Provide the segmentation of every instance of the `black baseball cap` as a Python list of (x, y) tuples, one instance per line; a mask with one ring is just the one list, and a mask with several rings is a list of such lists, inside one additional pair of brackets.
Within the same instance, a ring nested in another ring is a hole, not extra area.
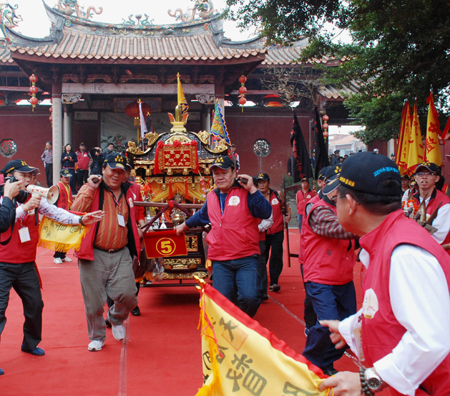
[(39, 168), (30, 167), (24, 160), (16, 159), (18, 160), (15, 160), (9, 161), (1, 172), (5, 175), (6, 175), (15, 171), (17, 171), (23, 173), (31, 173), (35, 175), (39, 174), (40, 172)]
[[(376, 195), (391, 196), (397, 196), (401, 197), (402, 193), (401, 186), (401, 177), (397, 166), (387, 157), (381, 154), (377, 154), (373, 152), (362, 152), (350, 157), (342, 164), (342, 168), (337, 185), (342, 185), (350, 189), (358, 192)], [(383, 186), (383, 182), (389, 179), (393, 179), (398, 181), (398, 185), (393, 185)]]
[(416, 174), (420, 168), (425, 168), (434, 173), (439, 174), (441, 173), (441, 168), (436, 164), (431, 162), (425, 161), (418, 165), (417, 166), (415, 172)]
[(128, 157), (124, 157), (126, 158), (126, 166), (130, 168), (131, 169), (135, 168), (134, 167), (134, 165), (132, 159)]
[(259, 173), (257, 177), (256, 176), (256, 180), (265, 180), (270, 181), (270, 178), (268, 174), (266, 173)]
[(72, 175), (68, 169), (62, 169), (60, 172), (60, 177), (72, 177)]
[(112, 153), (108, 155), (107, 155), (104, 162), (106, 164), (112, 169), (118, 169), (125, 170), (126, 162), (126, 157), (119, 153)]
[(400, 176), (402, 177), (400, 178), (410, 180), (409, 176), (406, 174), (404, 174)]
[(309, 183), (309, 179), (307, 177), (303, 177), (301, 180), (301, 182), (305, 181)]
[(215, 158), (214, 162), (210, 165), (209, 169), (211, 169), (214, 167), (218, 167), (225, 170), (230, 168), (234, 169), (235, 166), (233, 161), (230, 157), (226, 156), (220, 156), (216, 158)]
[(338, 174), (340, 173), (342, 167), (341, 165), (337, 165), (335, 166), (331, 166), (327, 167), (324, 173), (324, 178), (327, 182), (335, 179)]
[(323, 180), (325, 178), (325, 174), (328, 168), (329, 167), (325, 167), (323, 168), (319, 171), (318, 178), (318, 179)]

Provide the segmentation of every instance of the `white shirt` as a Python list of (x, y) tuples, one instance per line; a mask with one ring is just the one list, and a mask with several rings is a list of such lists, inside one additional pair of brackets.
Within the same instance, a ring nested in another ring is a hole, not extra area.
[[(407, 330), (397, 345), (391, 353), (374, 363), (374, 367), (384, 381), (403, 395), (414, 396), (416, 390), (420, 385), (436, 368), (450, 352), (450, 303), (449, 288), (443, 270), (435, 257), (423, 249), (412, 245), (401, 245), (394, 248), (391, 259), (389, 286), (390, 301), (394, 315), (400, 324)], [(339, 331), (355, 354), (357, 350), (353, 332), (361, 311), (342, 321), (339, 326)], [(359, 257), (365, 266), (369, 267), (369, 255), (363, 249)]]
[[(79, 224), (79, 220), (80, 216), (69, 212), (63, 209), (50, 204), (48, 202), (45, 198), (41, 198), (40, 205), (38, 209), (39, 213), (56, 221), (63, 224)], [(24, 211), (21, 204), (16, 209), (16, 222), (24, 217), (26, 213)]]

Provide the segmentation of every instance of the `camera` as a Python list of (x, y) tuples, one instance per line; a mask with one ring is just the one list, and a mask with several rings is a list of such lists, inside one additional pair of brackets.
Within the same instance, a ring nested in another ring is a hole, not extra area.
[[(18, 195), (14, 198), (17, 202), (21, 203), (25, 203), (29, 197), (29, 193), (28, 192), (24, 190), (20, 190)], [(9, 176), (4, 178), (4, 182), (5, 184), (8, 180), (11, 183), (17, 182), (19, 180), (13, 176)], [(1, 185), (0, 186), (0, 196), (4, 196), (4, 184), (3, 184)]]

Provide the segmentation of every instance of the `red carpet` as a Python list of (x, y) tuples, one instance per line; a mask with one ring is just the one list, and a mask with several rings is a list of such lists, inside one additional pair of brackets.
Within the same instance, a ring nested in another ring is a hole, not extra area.
[[(85, 395), (107, 395), (132, 396), (144, 394), (159, 396), (194, 396), (202, 383), (200, 335), (197, 329), (199, 310), (198, 306), (199, 294), (194, 287), (141, 288), (139, 298), (142, 316), (129, 318), (127, 337), (123, 342), (116, 341), (108, 328), (105, 347), (99, 352), (90, 352), (86, 349), (89, 343), (76, 261), (59, 265), (53, 264), (53, 252), (38, 248), (38, 263), (44, 287), (43, 340), (40, 345), (47, 352), (45, 357), (35, 357), (20, 351), (23, 320), (21, 301), (12, 290), (7, 315), (8, 320), (0, 343), (0, 367), (5, 370), (5, 375), (0, 377), (0, 395), (14, 396)], [(304, 291), (297, 259), (291, 259), (293, 267), (289, 268), (286, 254), (284, 271), (280, 279), (281, 291), (277, 293), (270, 293), (270, 299), (263, 304), (254, 318), (301, 354), (305, 343), (303, 316)], [(346, 356), (336, 363), (337, 370), (357, 371), (356, 365)], [(290, 230), (291, 252), (298, 252), (298, 230)], [(360, 302), (360, 265), (355, 267), (355, 284)]]

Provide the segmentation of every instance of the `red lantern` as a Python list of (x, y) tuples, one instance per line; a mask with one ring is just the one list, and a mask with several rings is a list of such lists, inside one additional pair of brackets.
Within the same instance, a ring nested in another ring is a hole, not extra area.
[(329, 116), (325, 114), (323, 117), (323, 119), (325, 122), (325, 123), (329, 120)]
[[(139, 107), (139, 102), (135, 101), (128, 104), (125, 109), (126, 114), (130, 117), (137, 118), (141, 117), (140, 116)], [(150, 112), (151, 114), (151, 110), (150, 106), (143, 102), (142, 103), (142, 111), (144, 115)]]
[(239, 81), (241, 84), (245, 84), (247, 80), (247, 77), (243, 75), (242, 74), (239, 78)]
[(323, 135), (326, 139), (329, 135), (329, 134), (326, 130), (323, 132)]
[(32, 74), (29, 78), (30, 82), (35, 83), (38, 81), (38, 77), (36, 75)]
[(34, 85), (30, 87), (30, 93), (33, 94), (37, 94), (39, 90), (38, 87), (37, 87)]
[(53, 117), (51, 116), (49, 116), (49, 120), (52, 122), (53, 121)]
[(49, 109), (49, 112), (52, 113), (53, 112), (53, 108), (52, 105)]
[(247, 93), (247, 88), (245, 86), (241, 86), (238, 91), (239, 91), (239, 93), (243, 95)]
[(323, 124), (323, 129), (327, 130), (329, 126), (326, 122)]
[(240, 97), (242, 98), (239, 98), (239, 104), (242, 106), (244, 106), (247, 101), (248, 100), (244, 97)]
[(39, 102), (38, 98), (34, 97), (33, 96), (30, 100), (30, 103), (34, 106), (36, 106)]

